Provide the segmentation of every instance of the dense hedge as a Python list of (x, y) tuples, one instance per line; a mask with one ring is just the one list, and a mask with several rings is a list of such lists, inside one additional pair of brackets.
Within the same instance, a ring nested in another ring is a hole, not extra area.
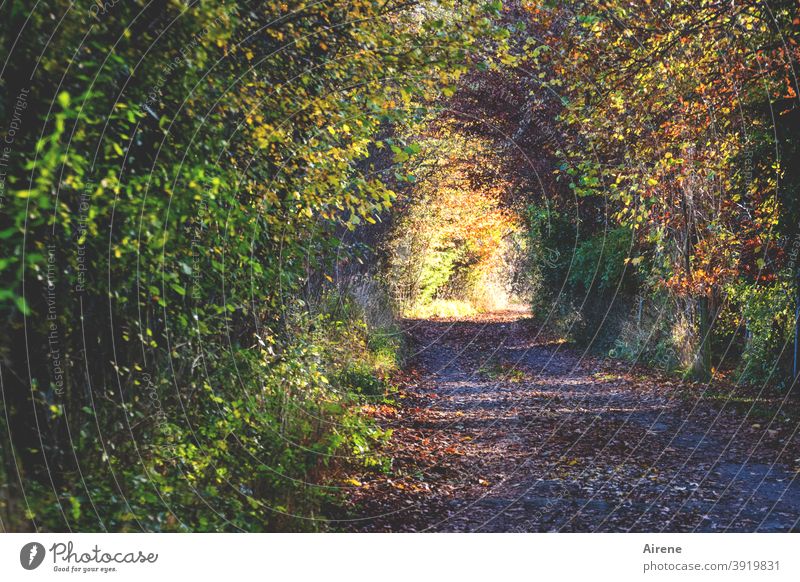
[(336, 488), (326, 486), (320, 471), (333, 461), (372, 462), (369, 445), (382, 436), (356, 413), (361, 391), (342, 370), (355, 365), (379, 375), (367, 343), (377, 330), (366, 328), (358, 308), (330, 310), (332, 261), (349, 255), (336, 236), (387, 209), (393, 201), (391, 183), (403, 178), (402, 168), (375, 164), (388, 127), (418, 113), (462, 72), (474, 30), (487, 24), (481, 8), (371, 0), (307, 2), (143, 1), (105, 2), (50, 0), (38, 3), (6, 2), (2, 41), (10, 56), (2, 76), (3, 164), (0, 277), (0, 371), (3, 383), (3, 439), (2, 508), (5, 528), (57, 530), (245, 530), (317, 528), (320, 509)]

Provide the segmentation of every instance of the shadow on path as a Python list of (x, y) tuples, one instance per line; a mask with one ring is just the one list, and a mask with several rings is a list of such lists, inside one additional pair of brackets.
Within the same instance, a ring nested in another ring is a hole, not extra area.
[(411, 340), (413, 379), (403, 390), (400, 408), (380, 421), (395, 432), (388, 453), (396, 459), (390, 475), (365, 475), (352, 498), (360, 530), (375, 531), (789, 531), (798, 529), (800, 497), (796, 434), (788, 428), (766, 431), (750, 418), (702, 401), (700, 386), (694, 399), (678, 396), (683, 383), (651, 372), (631, 371), (627, 364), (585, 357), (552, 338), (542, 337), (521, 312), (500, 312), (458, 321), (407, 320), (404, 324)]

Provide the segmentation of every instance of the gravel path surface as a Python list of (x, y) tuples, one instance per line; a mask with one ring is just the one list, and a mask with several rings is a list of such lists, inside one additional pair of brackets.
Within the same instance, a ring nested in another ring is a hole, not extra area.
[(688, 384), (620, 362), (598, 360), (541, 335), (519, 312), (501, 312), (458, 321), (405, 321), (414, 353), (397, 408), (375, 407), (380, 424), (394, 431), (388, 452), (395, 460), (390, 474), (368, 473), (360, 475), (350, 497), (353, 520), (344, 528), (366, 531), (791, 531), (800, 528), (800, 490), (797, 425), (782, 415), (755, 418), (718, 399), (712, 406), (703, 384)]

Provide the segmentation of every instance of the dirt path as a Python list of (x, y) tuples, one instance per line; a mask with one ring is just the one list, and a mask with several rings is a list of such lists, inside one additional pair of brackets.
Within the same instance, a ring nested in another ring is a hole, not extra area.
[(687, 385), (647, 372), (633, 371), (624, 363), (597, 360), (542, 337), (518, 312), (488, 314), (468, 321), (406, 321), (413, 348), (412, 371), (398, 408), (376, 407), (374, 413), (394, 433), (389, 453), (396, 459), (389, 475), (361, 474), (351, 496), (354, 520), (346, 528), (377, 531), (797, 531), (800, 514), (800, 479), (796, 425), (782, 417), (753, 419), (722, 404), (708, 405), (702, 385)]

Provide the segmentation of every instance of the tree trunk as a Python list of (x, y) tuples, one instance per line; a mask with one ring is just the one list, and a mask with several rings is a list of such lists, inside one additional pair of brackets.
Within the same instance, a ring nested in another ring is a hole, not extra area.
[(796, 381), (800, 372), (800, 269), (798, 269), (795, 282), (796, 290), (796, 305), (794, 327), (794, 342), (793, 365), (793, 382)]
[(710, 378), (711, 364), (710, 336), (711, 334), (711, 312), (708, 296), (704, 295), (697, 302), (698, 333), (699, 341), (697, 349), (697, 354), (691, 371), (691, 375), (696, 378), (704, 380)]

